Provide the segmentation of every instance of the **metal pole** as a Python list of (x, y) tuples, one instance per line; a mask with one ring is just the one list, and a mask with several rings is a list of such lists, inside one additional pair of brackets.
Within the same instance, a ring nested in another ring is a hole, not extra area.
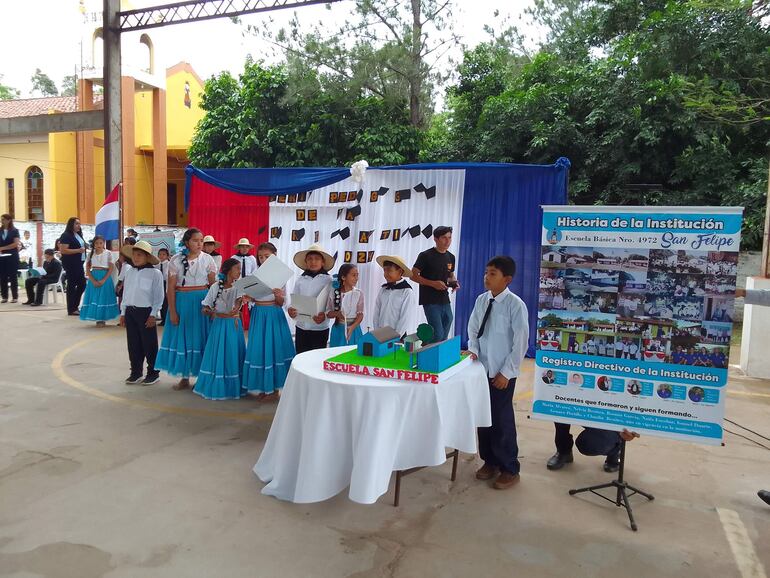
[(104, 143), (105, 165), (105, 199), (117, 184), (122, 182), (122, 132), (121, 109), (121, 55), (120, 10), (120, 0), (104, 0), (103, 30), (104, 64), (103, 80), (104, 84), (104, 128), (105, 136)]
[(765, 216), (763, 238), (762, 261), (761, 265), (760, 276), (767, 278), (770, 272), (770, 167), (769, 165), (768, 176), (768, 190), (766, 198), (766, 211)]

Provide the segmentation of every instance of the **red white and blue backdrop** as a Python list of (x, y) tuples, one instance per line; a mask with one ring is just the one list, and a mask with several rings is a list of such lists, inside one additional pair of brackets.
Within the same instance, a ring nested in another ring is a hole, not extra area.
[[(477, 296), (482, 292), (485, 263), (494, 255), (506, 254), (516, 259), (517, 273), (510, 288), (527, 302), (530, 316), (530, 353), (534, 352), (538, 303), (542, 205), (566, 204), (570, 161), (562, 157), (551, 165), (528, 165), (488, 163), (421, 164), (371, 168), (353, 178), (350, 168), (305, 168), (205, 169), (188, 166), (185, 195), (190, 224), (224, 243), (220, 251), (227, 258), (239, 238), (248, 237), (255, 245), (268, 240), (277, 246), (279, 258), (291, 266), (293, 254), (316, 242), (337, 257), (335, 271), (342, 263), (357, 263), (360, 273), (359, 287), (364, 291), (367, 309), (363, 327), (365, 331), (371, 324), (370, 314), (383, 279), (375, 257), (384, 254), (396, 254), (412, 265), (420, 252), (434, 246), (432, 231), (440, 225), (454, 227), (452, 250), (457, 259), (457, 276), (462, 288), (452, 297), (455, 308), (455, 333), (467, 340), (467, 322)], [(291, 280), (286, 290), (290, 293), (294, 284)]]

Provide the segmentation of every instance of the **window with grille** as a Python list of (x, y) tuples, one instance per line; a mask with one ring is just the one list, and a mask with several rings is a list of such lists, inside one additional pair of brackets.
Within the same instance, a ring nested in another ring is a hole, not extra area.
[(27, 170), (26, 177), (26, 190), (28, 213), (28, 220), (33, 221), (40, 221), (44, 220), (44, 177), (41, 169), (36, 166), (32, 166)]
[(7, 205), (7, 213), (14, 217), (15, 217), (15, 200), (14, 179), (7, 178), (6, 181)]

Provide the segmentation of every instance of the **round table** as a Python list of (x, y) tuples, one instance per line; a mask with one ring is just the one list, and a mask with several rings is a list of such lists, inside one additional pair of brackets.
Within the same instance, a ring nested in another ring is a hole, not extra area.
[(352, 348), (341, 347), (307, 352), (294, 357), (265, 446), (253, 471), (266, 484), (261, 493), (297, 503), (310, 503), (329, 499), (349, 486), (349, 499), (364, 504), (373, 503), (387, 491), (392, 471), (422, 466), (441, 465), (446, 459), (446, 447), (455, 448), (468, 453), (476, 453), (476, 428), (491, 426), (490, 402), (486, 374), (480, 362), (474, 362), (452, 377), (438, 384), (408, 382), (329, 372), (322, 370), (323, 361)]

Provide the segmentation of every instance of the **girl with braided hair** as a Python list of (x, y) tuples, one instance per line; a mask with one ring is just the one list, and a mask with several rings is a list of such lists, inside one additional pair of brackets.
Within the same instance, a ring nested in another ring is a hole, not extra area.
[(216, 400), (237, 399), (242, 396), (241, 375), (246, 349), (243, 328), (240, 317), (240, 311), (243, 300), (239, 290), (234, 287), (234, 283), (241, 277), (241, 267), (238, 260), (231, 258), (224, 261), (217, 283), (211, 286), (202, 302), (204, 314), (213, 319), (205, 347), (199, 373), (199, 377), (193, 391), (205, 399)]
[(180, 246), (180, 250), (172, 259), (169, 266), (167, 288), (168, 311), (163, 336), (156, 363), (157, 368), (182, 378), (174, 387), (175, 391), (190, 388), (190, 378), (198, 375), (211, 323), (209, 317), (202, 312), (200, 304), (206, 296), (210, 286), (215, 283), (217, 271), (213, 258), (202, 251), (203, 236), (199, 229), (191, 228), (184, 233)]
[(327, 317), (335, 321), (330, 333), (330, 347), (356, 345), (362, 336), (360, 325), (364, 316), (364, 299), (363, 292), (356, 287), (359, 275), (357, 267), (351, 264), (342, 264), (340, 268), (327, 302)]

